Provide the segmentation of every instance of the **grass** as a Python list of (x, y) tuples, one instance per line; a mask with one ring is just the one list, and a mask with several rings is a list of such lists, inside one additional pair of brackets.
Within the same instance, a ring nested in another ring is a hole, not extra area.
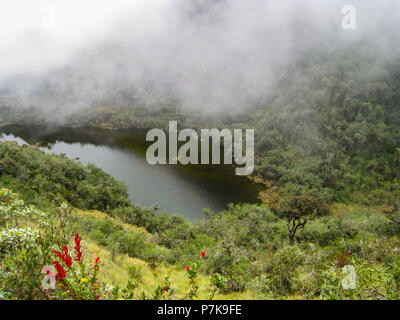
[[(139, 287), (136, 292), (137, 294), (143, 291), (149, 296), (158, 285), (162, 284), (165, 277), (169, 275), (172, 286), (170, 299), (179, 299), (185, 296), (188, 288), (188, 281), (185, 270), (178, 270), (172, 267), (161, 265), (155, 268), (151, 268), (147, 262), (136, 258), (132, 258), (126, 255), (114, 255), (108, 250), (90, 240), (85, 242), (88, 261), (94, 261), (98, 255), (101, 257), (101, 264), (99, 278), (103, 281), (109, 283), (114, 286), (117, 285), (125, 285), (130, 277), (129, 267), (136, 267), (136, 271), (137, 277), (140, 282)], [(259, 299), (256, 293), (249, 291), (226, 294), (216, 294), (215, 299), (226, 300), (236, 300)], [(199, 292), (199, 299), (208, 299), (211, 286), (208, 275), (200, 274), (198, 281), (200, 287)]]
[[(185, 295), (188, 289), (189, 283), (185, 269), (178, 269), (173, 266), (167, 266), (163, 264), (153, 268), (147, 262), (137, 258), (133, 258), (126, 255), (118, 254), (114, 254), (107, 248), (99, 245), (94, 241), (90, 240), (85, 234), (81, 234), (87, 257), (86, 261), (95, 261), (96, 257), (101, 257), (101, 264), (99, 276), (100, 280), (105, 282), (114, 286), (118, 285), (123, 286), (126, 284), (130, 276), (130, 270), (132, 267), (136, 268), (136, 277), (139, 281), (139, 287), (135, 293), (139, 295), (144, 291), (148, 297), (157, 286), (162, 284), (165, 278), (169, 276), (172, 286), (170, 299), (182, 299)], [(133, 225), (127, 224), (100, 211), (91, 211), (75, 210), (74, 214), (93, 217), (97, 219), (110, 219), (116, 224), (120, 225), (128, 230), (143, 232), (150, 242), (152, 235), (142, 228)], [(217, 293), (214, 298), (218, 300), (251, 300), (263, 298), (251, 291), (245, 291), (226, 294)], [(208, 275), (200, 274), (198, 278), (199, 290), (199, 299), (209, 299), (211, 285)]]
[(379, 206), (369, 206), (362, 204), (350, 203), (352, 204), (336, 203), (331, 206), (332, 215), (337, 218), (343, 217), (344, 215), (349, 214), (359, 213), (364, 215), (367, 214), (367, 215), (374, 214), (380, 214), (380, 211), (381, 207)]
[(108, 219), (110, 220), (115, 224), (124, 228), (124, 230), (134, 231), (138, 231), (142, 233), (146, 236), (146, 238), (150, 240), (153, 236), (144, 228), (140, 227), (130, 224), (124, 222), (117, 218), (111, 217), (107, 214), (103, 212), (95, 210), (85, 211), (77, 209), (75, 209), (73, 213), (82, 216), (90, 216), (97, 219)]

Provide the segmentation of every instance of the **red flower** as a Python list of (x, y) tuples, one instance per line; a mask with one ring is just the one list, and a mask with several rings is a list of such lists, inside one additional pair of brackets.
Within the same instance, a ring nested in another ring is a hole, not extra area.
[(63, 262), (65, 260), (65, 256), (60, 252), (56, 250), (54, 250), (54, 251)]
[(54, 251), (61, 260), (70, 268), (72, 266), (73, 260), (72, 262), (72, 257), (69, 255), (67, 246), (64, 246), (64, 254), (56, 250)]
[(58, 281), (60, 281), (66, 277), (66, 274), (67, 272), (58, 261), (57, 262), (56, 260), (52, 262), (55, 264), (57, 270), (57, 274), (56, 276)]
[(206, 256), (206, 251), (205, 251), (201, 253), (201, 256), (204, 257)]
[(94, 268), (97, 268), (100, 260), (100, 257), (97, 257), (94, 265)]
[(186, 271), (189, 271), (190, 270), (190, 266), (187, 266), (186, 269)]
[(162, 292), (168, 292), (169, 289), (166, 285), (162, 290)]
[(68, 254), (68, 250), (67, 246), (64, 246), (65, 260), (66, 265), (70, 268), (72, 266), (73, 262), (72, 257)]
[(79, 261), (81, 261), (83, 253), (82, 254), (81, 247), (81, 243), (80, 245), (81, 240), (78, 233), (76, 233), (75, 236), (75, 243), (76, 259), (74, 260)]
[(102, 295), (98, 294), (95, 299), (95, 300), (99, 300), (99, 299), (101, 296)]

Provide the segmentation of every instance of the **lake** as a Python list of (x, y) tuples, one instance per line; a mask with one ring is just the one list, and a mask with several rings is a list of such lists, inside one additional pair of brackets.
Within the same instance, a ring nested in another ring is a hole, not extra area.
[(21, 144), (35, 144), (47, 153), (63, 154), (72, 159), (78, 158), (83, 163), (91, 162), (111, 175), (127, 184), (129, 195), (133, 203), (143, 206), (151, 206), (157, 204), (161, 212), (164, 211), (181, 214), (192, 220), (203, 219), (203, 209), (208, 208), (214, 211), (221, 211), (230, 203), (258, 203), (258, 193), (263, 189), (262, 185), (252, 183), (248, 178), (236, 176), (233, 165), (157, 165), (153, 166), (147, 163), (145, 155), (147, 147), (152, 143), (144, 141), (147, 130), (110, 130), (79, 128), (53, 128), (37, 126), (23, 126), (11, 125), (0, 127), (2, 141), (16, 141)]

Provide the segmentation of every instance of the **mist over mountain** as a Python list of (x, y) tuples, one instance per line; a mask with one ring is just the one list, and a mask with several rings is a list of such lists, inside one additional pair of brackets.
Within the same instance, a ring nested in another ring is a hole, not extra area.
[[(367, 62), (372, 70), (375, 65), (381, 64), (398, 57), (400, 53), (398, 26), (399, 5), (390, 0), (368, 5), (362, 1), (286, 1), (282, 2), (257, 0), (253, 1), (227, 0), (213, 1), (151, 0), (146, 2), (134, 1), (135, 5), (125, 7), (106, 22), (98, 33), (93, 32), (75, 47), (71, 48), (67, 58), (63, 57), (58, 66), (54, 66), (56, 50), (47, 48), (44, 41), (43, 48), (35, 53), (50, 51), (49, 67), (39, 67), (17, 74), (10, 70), (2, 74), (1, 88), (17, 98), (19, 106), (37, 108), (48, 114), (49, 119), (61, 119), (78, 111), (95, 106), (121, 107), (128, 108), (137, 105), (153, 107), (165, 103), (172, 104), (183, 110), (189, 110), (206, 114), (221, 114), (243, 112), (264, 104), (272, 95), (276, 95), (281, 89), (280, 81), (301, 65), (303, 57), (313, 56), (315, 63), (326, 62), (351, 52)], [(342, 29), (343, 5), (352, 4), (357, 10), (357, 30), (346, 30)], [(31, 58), (29, 49), (17, 55), (17, 59)], [(12, 57), (14, 53), (8, 52), (8, 57)], [(40, 35), (35, 41), (40, 43)]]

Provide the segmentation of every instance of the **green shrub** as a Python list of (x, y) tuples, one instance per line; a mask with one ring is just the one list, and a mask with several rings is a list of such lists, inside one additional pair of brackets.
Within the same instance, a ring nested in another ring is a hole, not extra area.
[(26, 146), (20, 147), (16, 142), (2, 142), (0, 145), (0, 170), (1, 176), (10, 176), (14, 179), (8, 179), (10, 183), (8, 186), (25, 194), (32, 198), (32, 191), (40, 195), (41, 198), (46, 198), (58, 204), (65, 201), (78, 208), (96, 209), (104, 211), (109, 211), (120, 206), (126, 206), (130, 204), (125, 185), (91, 164), (85, 166), (78, 162), (69, 159), (61, 155), (55, 155), (47, 154), (34, 146)]
[(379, 264), (367, 262), (357, 258), (352, 258), (351, 262), (351, 266), (355, 271), (354, 275), (355, 282), (353, 288), (347, 289), (343, 286), (343, 282), (346, 277), (349, 277), (349, 269), (339, 268), (332, 266), (322, 272), (323, 278), (321, 286), (321, 293), (320, 298), (325, 299), (332, 299), (336, 300), (351, 299), (374, 300), (389, 299), (398, 299), (399, 295), (394, 277), (389, 268)]
[(297, 269), (303, 264), (306, 258), (305, 256), (305, 252), (297, 246), (284, 246), (271, 255), (270, 258), (265, 261), (263, 265), (263, 271), (267, 276), (266, 287), (263, 291), (267, 292), (268, 291), (278, 295), (283, 295), (292, 294), (294, 291), (294, 279), (296, 279), (298, 275)]

